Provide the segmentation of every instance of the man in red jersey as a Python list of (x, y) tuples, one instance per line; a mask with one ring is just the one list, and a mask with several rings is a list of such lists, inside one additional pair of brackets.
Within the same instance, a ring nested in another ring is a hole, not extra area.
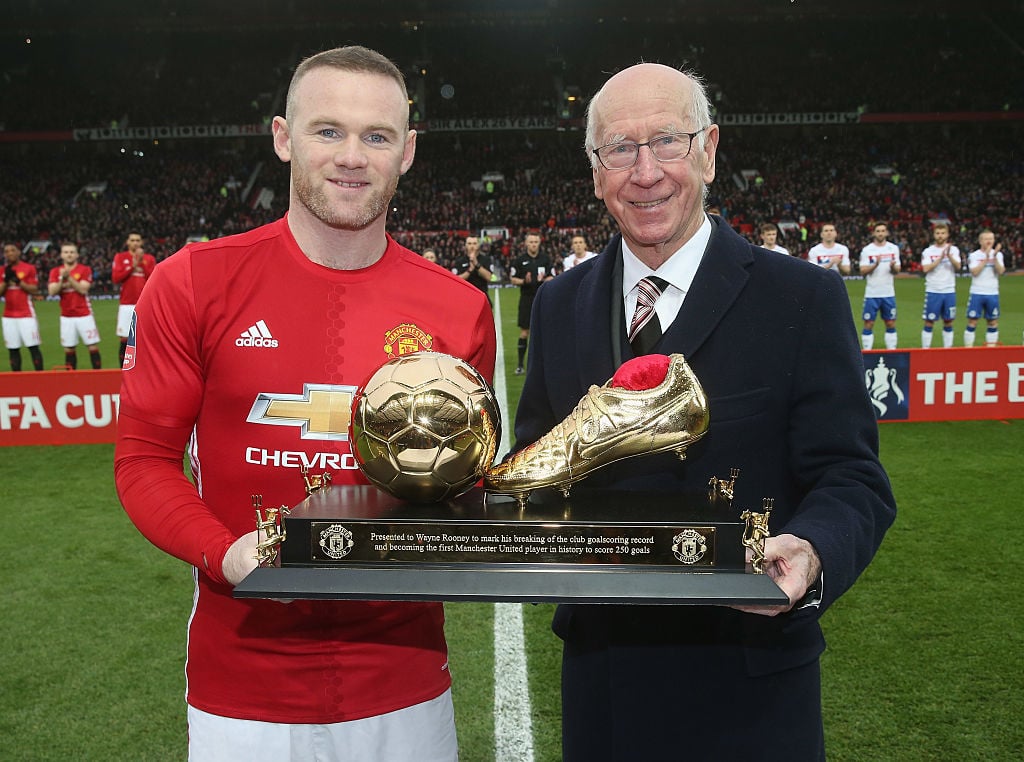
[(128, 235), (126, 242), (126, 250), (115, 255), (113, 260), (111, 275), (113, 283), (120, 285), (120, 303), (117, 320), (116, 335), (120, 337), (119, 356), (119, 365), (123, 365), (134, 308), (145, 284), (155, 268), (156, 261), (154, 256), (143, 251), (143, 239), (140, 233), (133, 232)]
[(22, 367), (20, 348), (24, 346), (28, 348), (35, 370), (44, 370), (40, 346), (40, 332), (31, 297), (40, 291), (36, 267), (21, 260), (21, 250), (13, 243), (4, 244), (5, 265), (0, 290), (5, 302), (2, 320), (4, 341), (9, 351), (11, 371), (20, 371)]
[[(413, 163), (416, 135), (408, 126), (408, 103), (403, 76), (387, 58), (359, 46), (320, 52), (297, 66), (286, 98), (286, 116), (273, 119), (274, 149), (291, 167), (289, 210), (283, 219), (240, 235), (187, 246), (158, 266), (138, 302), (121, 389), (115, 477), (120, 499), (133, 522), (152, 543), (194, 566), (196, 597), (188, 635), (187, 684), (190, 760), (266, 760), (332, 758), (367, 760), (455, 760), (457, 752), (441, 603), (232, 599), (233, 587), (256, 566), (252, 494), (261, 494), (265, 506), (295, 505), (305, 497), (302, 468), (330, 473), (334, 484), (366, 484), (351, 454), (347, 431), (352, 395), (392, 353), (431, 349), (463, 358), (490, 379), (495, 361), (494, 326), (486, 298), (477, 288), (397, 244), (385, 231), (385, 214), (400, 177)], [(181, 456), (187, 445), (196, 486), (182, 473)]]
[(100, 337), (88, 296), (92, 283), (93, 276), (91, 268), (80, 263), (77, 244), (68, 243), (61, 246), (60, 256), (63, 264), (50, 270), (48, 282), (48, 291), (51, 296), (60, 294), (61, 316), (60, 323), (61, 343), (64, 348), (66, 365), (77, 370), (77, 358), (76, 347), (80, 340), (86, 345), (93, 370), (102, 368), (99, 347)]

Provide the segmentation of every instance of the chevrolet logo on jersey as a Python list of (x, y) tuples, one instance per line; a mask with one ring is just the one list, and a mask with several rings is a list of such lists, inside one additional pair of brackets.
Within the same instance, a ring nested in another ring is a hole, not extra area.
[(357, 390), (356, 386), (314, 384), (304, 384), (302, 395), (291, 394), (259, 393), (246, 420), (250, 423), (299, 427), (301, 439), (347, 441), (353, 399)]

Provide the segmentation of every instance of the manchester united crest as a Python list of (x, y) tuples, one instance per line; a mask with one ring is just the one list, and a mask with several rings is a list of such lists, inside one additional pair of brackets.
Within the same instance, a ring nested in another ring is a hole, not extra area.
[(339, 560), (348, 555), (354, 544), (352, 532), (340, 524), (332, 524), (320, 532), (319, 544), (324, 553), (332, 559)]
[(385, 337), (384, 350), (389, 359), (410, 354), (422, 350), (428, 351), (432, 349), (433, 337), (412, 323), (404, 323), (386, 332)]
[(703, 534), (689, 527), (673, 537), (672, 552), (675, 558), (682, 563), (689, 565), (699, 562), (704, 556), (707, 551), (707, 541)]

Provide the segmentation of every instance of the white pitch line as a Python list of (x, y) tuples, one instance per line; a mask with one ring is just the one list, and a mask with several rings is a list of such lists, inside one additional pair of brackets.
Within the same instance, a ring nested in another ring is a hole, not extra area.
[(495, 736), (495, 762), (533, 762), (534, 758), (532, 724), (523, 630), (522, 604), (512, 603), (496, 603), (494, 613), (495, 651), (495, 698), (494, 702)]
[[(532, 722), (523, 628), (522, 604), (496, 603), (494, 607), (494, 710), (495, 762), (534, 762)], [(500, 308), (502, 288), (493, 289), (496, 338), (496, 364), (494, 376), (494, 386), (503, 425), (500, 453), (507, 453), (511, 447), (512, 422), (509, 418)]]
[(494, 297), (494, 315), (496, 339), (496, 363), (493, 382), (494, 391), (498, 402), (502, 425), (500, 449), (498, 456), (499, 461), (512, 447), (511, 435), (513, 424), (509, 417), (503, 344), (501, 314), (501, 296), (502, 288), (492, 289)]

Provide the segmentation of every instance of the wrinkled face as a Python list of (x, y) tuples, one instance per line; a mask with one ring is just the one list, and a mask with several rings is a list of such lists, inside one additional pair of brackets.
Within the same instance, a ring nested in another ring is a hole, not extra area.
[(133, 233), (128, 236), (126, 243), (128, 251), (134, 253), (141, 250), (143, 241), (141, 235)]
[(281, 159), (291, 163), (291, 187), (290, 214), (308, 215), (332, 227), (347, 230), (361, 230), (378, 221), (383, 226), (385, 213), (397, 187), (399, 178), (412, 165), (415, 148), (415, 132), (408, 129), (408, 104), (396, 82), (384, 75), (319, 67), (308, 71), (296, 85), (288, 120), (276, 116), (273, 126), (276, 152)]
[(873, 238), (875, 242), (879, 244), (883, 243), (887, 240), (888, 230), (885, 224), (874, 226), (873, 233)]
[(994, 247), (995, 240), (994, 233), (990, 232), (985, 232), (979, 235), (979, 243), (982, 250), (988, 251)]
[(13, 265), (19, 261), (20, 257), (20, 251), (14, 244), (8, 244), (4, 246), (4, 254), (7, 264)]
[(526, 236), (524, 241), (527, 254), (532, 257), (536, 257), (538, 255), (540, 246), (540, 239), (539, 235), (532, 234)]
[(945, 227), (936, 227), (934, 230), (934, 241), (937, 246), (944, 246), (949, 239), (949, 230)]
[(574, 255), (581, 257), (585, 255), (587, 250), (586, 247), (586, 242), (584, 238), (580, 236), (576, 236), (572, 238), (571, 244), (571, 248)]
[(823, 243), (830, 245), (836, 241), (837, 236), (837, 232), (834, 226), (829, 224), (821, 227), (821, 238)]
[[(646, 251), (671, 254), (695, 233), (704, 219), (704, 187), (714, 179), (718, 126), (712, 124), (705, 132), (703, 149), (695, 138), (686, 159), (660, 163), (647, 147), (641, 147), (635, 164), (629, 169), (609, 170), (598, 163), (593, 169), (595, 195), (604, 201), (632, 250), (640, 256)], [(644, 143), (665, 133), (693, 132), (698, 129), (689, 116), (692, 83), (685, 75), (671, 68), (655, 64), (639, 64), (613, 76), (605, 85), (592, 108), (595, 147), (626, 140)]]
[(475, 256), (480, 248), (479, 238), (475, 237), (467, 237), (465, 241), (465, 249), (467, 256)]
[(67, 244), (61, 246), (60, 256), (63, 263), (67, 265), (73, 265), (77, 263), (79, 258), (78, 246)]
[(770, 248), (775, 246), (777, 239), (777, 230), (773, 229), (764, 231), (760, 234), (763, 242), (764, 246)]

